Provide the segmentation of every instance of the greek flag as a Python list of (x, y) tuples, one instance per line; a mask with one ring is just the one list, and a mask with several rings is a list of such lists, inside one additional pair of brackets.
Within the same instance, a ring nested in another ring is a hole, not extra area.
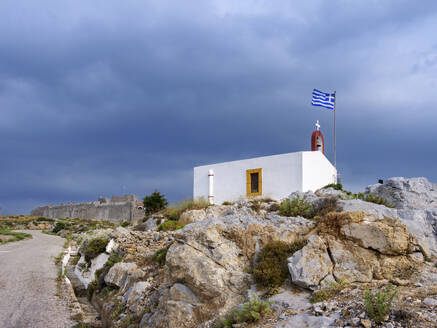
[(314, 89), (312, 93), (312, 105), (315, 106), (320, 106), (329, 109), (334, 110), (335, 97), (335, 93), (329, 94), (331, 93), (325, 93), (320, 91), (316, 89)]

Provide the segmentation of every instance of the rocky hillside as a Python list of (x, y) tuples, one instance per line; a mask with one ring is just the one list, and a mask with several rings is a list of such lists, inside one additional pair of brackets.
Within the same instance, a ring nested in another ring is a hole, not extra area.
[[(283, 205), (268, 199), (241, 200), (235, 203), (184, 212), (172, 226), (175, 231), (162, 231), (165, 215), (155, 215), (139, 226), (95, 231), (91, 234), (75, 234), (75, 244), (66, 274), (73, 283), (77, 295), (86, 295), (100, 314), (101, 322), (88, 320), (89, 325), (111, 327), (299, 327), (437, 327), (437, 186), (422, 178), (409, 179), (394, 178), (381, 185), (369, 186), (361, 196), (330, 188), (314, 193), (293, 193)], [(380, 309), (390, 302), (390, 296), (394, 303), (385, 312)], [(379, 292), (379, 299), (371, 298)]]

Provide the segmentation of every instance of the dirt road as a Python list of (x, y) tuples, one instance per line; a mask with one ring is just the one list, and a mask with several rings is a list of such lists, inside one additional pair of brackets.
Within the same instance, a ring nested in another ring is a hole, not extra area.
[(70, 314), (66, 302), (57, 297), (57, 268), (54, 263), (53, 258), (59, 255), (65, 240), (59, 237), (47, 235), (37, 231), (24, 231), (31, 234), (34, 238), (0, 246), (0, 328), (7, 328), (59, 328), (70, 327), (75, 323), (68, 318)]

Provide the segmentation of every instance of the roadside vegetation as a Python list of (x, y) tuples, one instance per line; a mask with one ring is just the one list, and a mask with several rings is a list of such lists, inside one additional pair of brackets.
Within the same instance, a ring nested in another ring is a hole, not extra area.
[(32, 235), (25, 233), (13, 231), (6, 229), (0, 229), (0, 245), (5, 243), (18, 241), (29, 238), (32, 238)]

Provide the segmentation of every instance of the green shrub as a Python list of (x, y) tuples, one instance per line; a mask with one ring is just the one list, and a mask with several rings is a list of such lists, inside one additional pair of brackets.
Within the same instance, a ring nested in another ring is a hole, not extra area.
[(51, 218), (39, 217), (35, 220), (38, 222), (54, 222), (55, 220)]
[(108, 268), (108, 270), (115, 264), (122, 261), (122, 257), (119, 255), (115, 253), (112, 253), (108, 259), (105, 265), (106, 268)]
[(286, 259), (304, 246), (304, 242), (300, 241), (292, 244), (286, 243), (282, 241), (274, 241), (266, 244), (260, 253), (256, 266), (253, 271), (255, 280), (258, 284), (268, 288), (273, 289), (281, 286), (289, 274)]
[(283, 216), (294, 217), (300, 216), (306, 218), (312, 218), (313, 210), (312, 204), (299, 197), (297, 197), (292, 200), (288, 199), (281, 202), (279, 209), (279, 215)]
[(225, 201), (221, 204), (224, 205), (233, 205), (234, 203), (229, 201)]
[(329, 184), (323, 187), (322, 189), (332, 188), (336, 190), (343, 191), (343, 187), (341, 183), (336, 183), (338, 184)]
[(130, 222), (126, 221), (124, 221), (121, 223), (121, 227), (126, 227), (130, 225)]
[(57, 233), (62, 230), (66, 229), (67, 225), (65, 222), (57, 222), (52, 230), (53, 233)]
[(313, 293), (313, 294), (310, 298), (310, 302), (312, 303), (316, 303), (324, 301), (332, 298), (339, 294), (341, 290), (348, 286), (348, 282), (347, 281), (343, 279), (339, 279), (339, 281), (337, 282), (332, 282), (328, 283), (328, 286), (324, 288)]
[(390, 208), (394, 208), (394, 205), (389, 203), (387, 200), (381, 197), (377, 196), (373, 194), (367, 194), (364, 199), (365, 201), (370, 202), (381, 205), (383, 205)]
[(184, 227), (186, 225), (182, 225), (178, 224), (178, 222), (173, 220), (169, 220), (162, 223), (157, 227), (157, 231), (169, 231), (178, 230)]
[(157, 212), (166, 208), (168, 204), (168, 203), (164, 195), (161, 195), (160, 192), (159, 192), (155, 190), (151, 195), (144, 197), (143, 202), (145, 209), (147, 215), (149, 215)]
[(332, 197), (325, 197), (318, 200), (313, 207), (313, 211), (312, 216), (323, 216), (330, 212), (335, 212), (339, 209), (338, 198), (334, 196)]
[(280, 205), (278, 203), (274, 203), (270, 205), (267, 210), (268, 212), (272, 212), (279, 211)]
[(231, 327), (235, 324), (242, 323), (249, 323), (258, 321), (263, 318), (266, 314), (271, 313), (270, 303), (262, 301), (255, 297), (255, 298), (246, 302), (242, 304), (241, 308), (236, 308), (231, 311), (226, 317), (221, 320), (221, 327)]
[(91, 240), (86, 249), (84, 253), (86, 262), (90, 263), (90, 261), (106, 250), (106, 247), (108, 243), (108, 240), (104, 238), (96, 238), (92, 240)]
[(364, 303), (366, 310), (367, 314), (377, 323), (381, 323), (389, 313), (391, 308), (392, 303), (397, 294), (397, 290), (393, 290), (393, 285), (389, 284), (385, 290), (379, 290), (375, 293), (373, 293), (368, 289), (365, 290), (364, 295)]
[(162, 248), (155, 252), (154, 257), (154, 261), (160, 265), (161, 266), (165, 265), (166, 261), (166, 255), (169, 248), (169, 246)]

